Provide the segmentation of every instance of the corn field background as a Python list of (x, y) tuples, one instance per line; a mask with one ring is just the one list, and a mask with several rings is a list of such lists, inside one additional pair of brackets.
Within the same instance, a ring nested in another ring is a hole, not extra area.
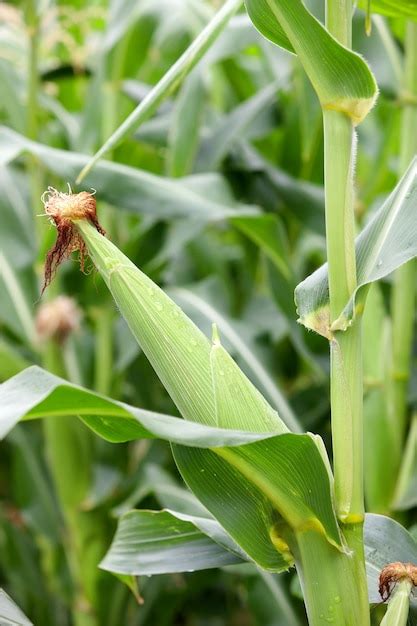
[[(63, 193), (94, 190), (99, 220), (109, 239), (186, 313), (208, 338), (220, 342), (293, 433), (317, 432), (331, 452), (329, 342), (298, 323), (293, 290), (326, 261), (323, 122), (320, 102), (297, 56), (262, 37), (239, 0), (95, 0), (0, 2), (0, 383), (36, 366), (75, 385), (144, 411), (178, 417), (180, 412), (134, 338), (100, 273), (88, 257), (82, 274), (75, 254), (64, 262), (42, 295), (45, 259), (57, 236), (40, 199), (49, 186)], [(220, 551), (189, 520), (204, 515), (201, 503), (185, 486), (166, 440), (115, 435), (106, 417), (116, 410), (103, 400), (93, 418), (87, 410), (93, 400), (79, 396), (82, 421), (71, 415), (64, 391), (37, 413), (30, 398), (42, 383), (28, 378), (22, 384), (27, 422), (15, 425), (0, 394), (0, 553), (0, 624), (55, 626), (304, 626), (308, 623), (299, 579), (293, 567), (279, 574)], [(363, 320), (364, 442), (364, 480), (366, 512), (395, 520), (382, 537), (393, 559), (417, 563), (417, 378), (413, 313), (409, 336), (392, 342), (406, 322), (393, 316), (393, 270), (416, 255), (416, 163), (407, 196), (414, 202), (383, 259), (389, 269), (371, 286)], [(417, 151), (417, 5), (413, 2), (387, 2), (360, 3), (353, 17), (353, 48), (367, 60), (379, 87), (378, 101), (358, 129), (354, 209), (357, 233), (364, 229), (395, 187)], [(170, 543), (169, 529), (179, 532), (170, 516), (144, 519), (141, 536), (117, 550), (109, 550), (121, 518), (128, 521), (131, 510), (176, 511), (197, 542), (183, 552)], [(415, 285), (413, 277), (397, 311), (414, 311)], [(378, 625), (387, 608), (374, 597), (371, 601), (371, 622)], [(324, 0), (306, 0), (305, 5), (323, 23)], [(76, 178), (103, 144), (106, 148), (77, 185)], [(408, 349), (411, 368), (402, 371), (398, 345)], [(364, 541), (368, 567), (378, 550)], [(417, 624), (417, 611), (412, 602), (408, 623)], [(191, 353), (196, 345), (192, 335), (182, 348)], [(145, 561), (139, 565), (135, 554), (143, 549)], [(400, 261), (395, 241), (406, 251)], [(198, 566), (195, 553), (207, 555)], [(193, 57), (193, 41), (201, 46)], [(301, 476), (311, 470), (300, 464)], [(381, 567), (390, 561), (382, 554)]]

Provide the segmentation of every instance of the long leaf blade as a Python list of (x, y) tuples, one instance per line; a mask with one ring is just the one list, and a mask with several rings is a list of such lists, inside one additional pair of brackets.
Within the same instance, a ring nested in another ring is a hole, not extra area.
[(77, 179), (78, 184), (85, 178), (87, 174), (104, 154), (113, 148), (152, 114), (163, 100), (177, 86), (199, 61), (222, 31), (241, 4), (243, 0), (228, 0), (190, 46), (150, 92), (147, 96), (107, 140), (96, 153), (84, 166)]
[(173, 417), (136, 408), (124, 403), (111, 399), (64, 380), (36, 366), (32, 366), (0, 385), (0, 404), (2, 408), (0, 419), (0, 438), (4, 437), (20, 420), (78, 415), (95, 432), (107, 440), (115, 443), (139, 439), (156, 437), (173, 441), (186, 445), (209, 446), (238, 445), (275, 435), (272, 433), (251, 433), (240, 431), (220, 429)]

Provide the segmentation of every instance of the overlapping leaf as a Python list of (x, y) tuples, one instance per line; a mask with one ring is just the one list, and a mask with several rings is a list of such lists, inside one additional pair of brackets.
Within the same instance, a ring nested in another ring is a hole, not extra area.
[(301, 0), (246, 0), (246, 6), (249, 14), (255, 25), (263, 35), (274, 43), (297, 53), (304, 68), (317, 93), (323, 108), (346, 112), (355, 124), (361, 122), (372, 107), (377, 94), (376, 82), (368, 66), (361, 57), (338, 43), (316, 18), (310, 13)]
[[(321, 455), (313, 439), (309, 435), (274, 437), (271, 445), (256, 446), (252, 444), (237, 448), (218, 448), (214, 450), (192, 449), (174, 445), (175, 460), (185, 481), (198, 498), (246, 553), (265, 569), (279, 571), (293, 561), (284, 539), (280, 538), (282, 519), (294, 530), (312, 528), (325, 535), (328, 541), (342, 549), (341, 540), (332, 504), (329, 476)], [(242, 519), (246, 520), (244, 526), (238, 521)], [(277, 554), (282, 558), (277, 563)]]
[(356, 312), (356, 301), (360, 299), (360, 290), (367, 285), (384, 277), (417, 255), (417, 224), (415, 218), (415, 208), (417, 201), (417, 160), (414, 160), (392, 193), (363, 230), (356, 240), (357, 278), (357, 287), (338, 318), (330, 325), (327, 263), (297, 286), (295, 293), (296, 304), (301, 324), (327, 337), (332, 330), (346, 330), (355, 318)]

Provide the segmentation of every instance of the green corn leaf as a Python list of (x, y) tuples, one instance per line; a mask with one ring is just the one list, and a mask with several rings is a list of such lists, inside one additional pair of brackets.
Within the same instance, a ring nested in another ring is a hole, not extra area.
[(160, 104), (190, 72), (193, 68), (209, 49), (242, 3), (242, 0), (228, 0), (176, 62), (149, 93), (146, 97), (106, 141), (98, 151), (84, 166), (76, 181), (80, 183), (101, 157), (139, 127), (141, 123), (150, 117)]
[(274, 43), (295, 52), (298, 56), (307, 74), (317, 93), (323, 108), (345, 112), (355, 124), (360, 123), (365, 117), (374, 104), (377, 94), (376, 82), (368, 66), (360, 56), (338, 43), (315, 17), (310, 13), (301, 0), (246, 0), (246, 6), (253, 23), (263, 35)]
[(2, 338), (0, 340), (0, 383), (18, 373), (29, 366), (29, 362), (20, 353), (17, 348)]
[[(19, 419), (33, 419), (53, 416), (57, 419), (66, 415), (77, 415), (98, 434), (110, 441), (117, 442), (140, 438), (160, 437), (183, 445), (175, 447), (176, 459), (185, 479), (242, 550), (261, 566), (271, 571), (283, 571), (293, 562), (289, 553), (281, 554), (276, 548), (283, 549), (276, 528), (283, 516), (299, 527), (313, 528), (324, 533), (332, 543), (338, 543), (338, 532), (331, 501), (329, 476), (320, 452), (313, 439), (307, 435), (288, 435), (272, 437), (271, 441), (282, 441), (264, 449), (243, 446), (234, 458), (231, 446), (238, 446), (271, 437), (271, 433), (260, 434), (219, 429), (176, 418), (141, 410), (105, 397), (69, 383), (36, 367), (31, 367), (0, 386), (0, 402), (2, 407), (1, 434), (6, 434)], [(229, 509), (223, 505), (226, 498), (233, 510), (232, 518), (224, 516)], [(194, 455), (189, 455), (184, 446), (198, 446)], [(224, 496), (219, 498), (219, 483), (225, 486)], [(199, 528), (204, 532), (211, 532), (206, 522)], [(204, 448), (221, 448), (220, 455)], [(210, 535), (224, 545), (224, 537)], [(246, 527), (252, 529), (249, 537)], [(243, 515), (245, 525), (240, 524)]]
[[(216, 411), (210, 359), (211, 345), (206, 337), (171, 299), (152, 281), (137, 268), (108, 240), (97, 232), (92, 226), (84, 221), (79, 221), (77, 225), (86, 243), (93, 261), (109, 288), (130, 329), (184, 418), (207, 425), (216, 425)], [(259, 410), (252, 415), (251, 430), (261, 432), (265, 430), (265, 423), (263, 418), (264, 400), (260, 399)], [(234, 378), (241, 380), (242, 375), (237, 365), (232, 361), (229, 368), (229, 385), (234, 384)], [(275, 425), (274, 432), (278, 434), (288, 430), (276, 412), (274, 412)], [(246, 388), (253, 389), (252, 383), (244, 376)], [(239, 413), (234, 418), (236, 426)]]
[(346, 330), (353, 321), (358, 310), (362, 311), (364, 303), (361, 296), (366, 294), (365, 286), (384, 277), (417, 255), (417, 224), (415, 218), (415, 208), (417, 200), (417, 159), (415, 159), (392, 193), (363, 230), (356, 240), (357, 278), (357, 287), (338, 318), (330, 325), (327, 263), (297, 286), (295, 296), (300, 323), (328, 338), (333, 330)]
[(238, 545), (261, 567), (270, 571), (281, 571), (292, 565), (292, 556), (282, 534), (282, 526), (298, 532), (310, 530), (323, 534), (332, 545), (342, 549), (342, 543), (332, 503), (331, 489), (328, 471), (315, 441), (308, 435), (282, 435), (261, 446), (251, 444), (234, 448), (218, 448), (210, 450), (173, 446), (174, 457), (181, 474), (188, 486)]
[(169, 175), (175, 177), (184, 176), (192, 172), (199, 140), (200, 127), (203, 120), (203, 113), (206, 100), (206, 92), (200, 68), (196, 68), (185, 81), (175, 105), (174, 113), (169, 132), (169, 143), (167, 159), (167, 168)]
[(264, 215), (236, 218), (232, 218), (231, 222), (237, 229), (241, 231), (250, 239), (255, 242), (272, 262), (279, 272), (285, 279), (289, 280), (292, 273), (289, 264), (289, 252), (284, 230), (282, 225), (277, 216), (270, 214), (262, 214)]
[(36, 366), (32, 366), (0, 385), (0, 405), (2, 409), (0, 417), (0, 438), (4, 438), (11, 429), (20, 421), (50, 417), (79, 416), (92, 430), (105, 439), (114, 443), (154, 437), (175, 441), (184, 445), (210, 446), (238, 445), (271, 436), (272, 433), (259, 434), (215, 428), (169, 416), (139, 409), (106, 397), (64, 380)]
[(365, 552), (367, 571), (369, 598), (369, 603), (381, 603), (381, 598), (378, 589), (379, 576), (382, 569), (389, 563), (398, 562), (409, 563), (407, 562), (417, 563), (417, 544), (407, 530), (397, 522), (390, 518), (381, 515), (373, 514), (366, 514), (364, 530)]
[(35, 329), (33, 316), (30, 299), (32, 290), (28, 284), (28, 277), (30, 274), (30, 269), (26, 272), (18, 272), (10, 263), (8, 258), (0, 250), (0, 287), (2, 294), (2, 304), (0, 318), (18, 334), (21, 334), (29, 345), (33, 345), (35, 341)]
[(108, 552), (100, 564), (101, 568), (115, 573), (135, 575), (147, 575), (194, 571), (213, 568), (242, 562), (241, 558), (218, 544), (203, 533), (190, 521), (181, 520), (169, 511), (137, 511), (133, 510), (125, 514), (119, 521), (117, 531)]
[[(201, 176), (177, 180), (169, 179), (127, 166), (104, 161), (88, 176), (86, 183), (95, 189), (100, 189), (100, 197), (109, 203), (132, 212), (151, 215), (157, 219), (180, 217), (195, 218), (204, 222), (242, 215), (255, 214), (259, 211), (254, 207), (234, 205), (232, 201), (227, 205), (224, 200), (209, 193), (206, 185), (203, 192), (200, 180)], [(68, 181), (73, 181), (78, 171), (87, 160), (85, 155), (52, 148), (29, 140), (5, 127), (0, 127), (0, 162), (7, 162), (15, 158), (25, 151), (35, 155), (51, 171)], [(218, 187), (213, 182), (225, 184), (221, 177), (215, 179), (210, 174), (210, 183), (214, 189)], [(194, 181), (200, 182), (200, 191)]]
[(259, 567), (272, 572), (283, 572), (293, 565), (293, 558), (285, 541), (279, 536), (277, 529), (282, 522), (282, 518), (265, 495), (253, 484), (222, 458), (210, 450), (196, 449), (195, 454), (189, 455), (187, 447), (173, 446), (173, 454), (181, 475), (189, 487), (217, 520), (232, 539)]
[[(371, 0), (370, 8), (372, 13), (377, 13), (391, 17), (405, 17), (417, 20), (417, 4), (416, 0)], [(368, 9), (369, 0), (359, 0), (358, 6), (367, 12)]]
[(382, 292), (379, 285), (375, 283), (370, 288), (363, 318), (363, 336), (367, 338), (363, 345), (364, 361), (364, 383), (365, 387), (364, 406), (364, 466), (365, 496), (368, 509), (376, 513), (389, 514), (399, 464), (402, 453), (395, 416), (392, 416), (386, 383), (391, 375), (391, 365), (390, 353), (392, 340), (390, 322), (385, 310)]
[(229, 114), (225, 115), (203, 142), (200, 151), (197, 162), (197, 167), (198, 171), (212, 171), (217, 168), (235, 142), (244, 138), (246, 130), (250, 125), (261, 113), (270, 110), (277, 98), (278, 82), (269, 84), (253, 96), (232, 110)]

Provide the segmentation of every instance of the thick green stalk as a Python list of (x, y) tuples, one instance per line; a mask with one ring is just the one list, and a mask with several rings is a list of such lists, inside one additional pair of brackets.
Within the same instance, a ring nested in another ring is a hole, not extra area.
[[(331, 339), (331, 389), (332, 421), (336, 506), (339, 517), (345, 523), (350, 517), (353, 522), (359, 522), (363, 515), (362, 422), (362, 361), (360, 316), (347, 331), (334, 333)], [(356, 267), (354, 239), (353, 183), (355, 141), (353, 123), (342, 113), (334, 111), (324, 111), (326, 228), (331, 323), (337, 319), (356, 286)], [(350, 29), (347, 23), (351, 20), (351, 4), (347, 2), (327, 0), (327, 16), (334, 33), (344, 33), (344, 43), (349, 44), (348, 37)]]
[[(343, 525), (343, 532), (352, 555), (341, 560), (329, 555), (329, 564), (335, 562), (328, 570), (344, 582), (344, 589), (340, 596), (343, 605), (350, 596), (350, 603), (334, 621), (338, 624), (369, 624), (369, 610), (363, 546), (364, 495), (363, 490), (363, 404), (362, 345), (361, 316), (357, 315), (355, 322), (344, 332), (337, 331), (330, 335), (331, 369), (331, 408), (336, 512)], [(355, 151), (355, 132), (352, 122), (345, 114), (335, 111), (324, 111), (325, 174), (326, 228), (331, 323), (337, 319), (356, 286), (355, 231), (353, 202), (354, 196), (353, 186)], [(351, 47), (352, 0), (326, 0), (326, 24), (329, 31), (347, 47)], [(330, 572), (317, 594), (328, 597), (335, 582)], [(306, 572), (306, 590), (310, 584), (311, 573)], [(318, 568), (325, 569), (324, 564), (317, 563)]]
[(366, 580), (364, 586), (358, 586), (356, 576), (356, 561), (349, 555), (339, 551), (331, 545), (322, 534), (314, 530), (297, 532), (296, 545), (291, 547), (296, 559), (297, 568), (300, 578), (310, 626), (323, 626), (328, 623), (337, 626), (364, 626), (368, 623), (368, 619), (363, 611), (363, 607), (368, 605)]
[[(412, 260), (397, 271), (395, 275), (392, 297), (393, 353), (392, 385), (393, 389), (393, 414), (398, 425), (400, 440), (403, 438), (406, 420), (407, 392), (409, 382), (411, 362), (411, 354), (415, 305), (416, 260)], [(405, 91), (403, 97), (403, 106), (401, 144), (400, 175), (404, 172), (417, 151), (417, 23), (410, 20), (407, 25), (405, 44)]]

